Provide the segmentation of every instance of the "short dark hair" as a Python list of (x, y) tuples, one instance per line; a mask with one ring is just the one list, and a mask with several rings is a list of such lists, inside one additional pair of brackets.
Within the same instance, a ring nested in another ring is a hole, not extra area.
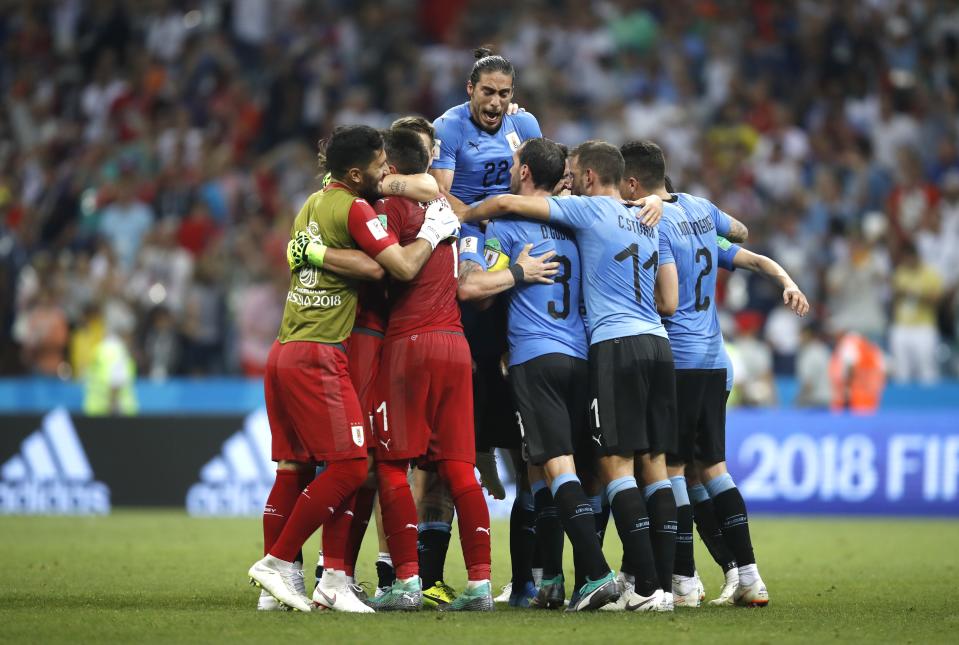
[(426, 135), (430, 138), (431, 143), (435, 141), (435, 127), (426, 118), (416, 115), (411, 115), (398, 118), (391, 125), (390, 130), (404, 129)]
[(664, 186), (666, 177), (666, 167), (665, 158), (661, 148), (655, 143), (648, 140), (629, 142), (621, 146), (621, 152), (624, 159), (626, 177), (634, 177), (646, 190), (655, 190)]
[(518, 162), (529, 167), (534, 187), (543, 190), (552, 191), (558, 182), (562, 180), (565, 173), (565, 162), (566, 156), (560, 145), (546, 138), (539, 137), (527, 140), (518, 151)]
[(383, 138), (377, 129), (363, 125), (353, 125), (336, 127), (329, 139), (320, 142), (318, 157), (320, 168), (328, 170), (333, 178), (342, 179), (351, 168), (358, 167), (362, 168), (368, 166), (378, 153), (384, 146)]
[(430, 163), (430, 155), (424, 146), (418, 134), (410, 129), (398, 128), (384, 132), (385, 147), (388, 163), (394, 166), (398, 173), (410, 175), (426, 172)]
[(594, 171), (597, 175), (601, 184), (606, 185), (618, 185), (622, 180), (624, 172), (624, 161), (620, 150), (608, 142), (596, 140), (589, 140), (575, 147), (570, 153), (570, 158), (577, 158), (579, 167), (584, 170), (588, 168)]
[(474, 50), (474, 57), (476, 60), (473, 65), (469, 78), (470, 83), (475, 86), (479, 81), (481, 75), (485, 73), (491, 73), (500, 72), (510, 76), (515, 80), (515, 69), (510, 61), (499, 55), (494, 54), (490, 45), (484, 45)]

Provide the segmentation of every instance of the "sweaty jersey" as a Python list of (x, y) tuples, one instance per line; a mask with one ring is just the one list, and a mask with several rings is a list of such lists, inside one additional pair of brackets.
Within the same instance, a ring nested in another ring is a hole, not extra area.
[(491, 222), (486, 229), (486, 260), (491, 270), (514, 263), (526, 244), (532, 243), (531, 255), (538, 256), (550, 251), (557, 252), (551, 260), (560, 263), (560, 272), (555, 276), (553, 285), (529, 283), (520, 284), (510, 291), (508, 320), (509, 366), (517, 365), (546, 354), (555, 353), (586, 359), (588, 346), (585, 327), (580, 312), (581, 284), (579, 251), (570, 233), (544, 223), (515, 218), (502, 218)]
[[(357, 282), (333, 273), (307, 265), (292, 274), (278, 337), (281, 343), (292, 341), (310, 341), (328, 343), (339, 343), (349, 336), (354, 323), (357, 299)], [(341, 183), (334, 182), (309, 197), (294, 221), (291, 237), (304, 230), (311, 239), (332, 248), (353, 249), (358, 247), (372, 258), (397, 241), (387, 230), (367, 201), (357, 196)]]
[[(438, 245), (418, 274), (409, 283), (391, 279), (389, 286), (389, 317), (386, 336), (390, 338), (432, 331), (463, 332), (457, 298), (456, 253), (452, 243), (444, 243)], [(386, 217), (388, 231), (404, 245), (414, 242), (425, 218), (425, 208), (421, 203), (402, 197), (388, 197), (377, 202), (376, 211)]]
[(645, 334), (667, 337), (655, 304), (654, 288), (658, 263), (659, 234), (657, 228), (643, 225), (637, 217), (638, 209), (610, 197), (549, 197), (550, 222), (574, 230), (581, 260), (584, 298), (589, 317), (590, 344), (622, 337)]
[(675, 263), (678, 277), (679, 295), (675, 314), (664, 319), (677, 369), (727, 369), (727, 382), (731, 376), (731, 368), (722, 337), (715, 300), (716, 281), (721, 259), (716, 235), (727, 235), (730, 225), (730, 217), (707, 200), (684, 193), (676, 193), (664, 206), (664, 212), (660, 227), (660, 265)]
[(543, 136), (535, 116), (527, 112), (504, 116), (499, 129), (492, 134), (484, 130), (472, 120), (468, 102), (449, 109), (433, 122), (436, 132), (436, 145), (431, 166), (434, 170), (445, 169), (455, 171), (450, 193), (468, 205), (492, 195), (509, 192), (510, 174), (513, 153), (525, 140)]

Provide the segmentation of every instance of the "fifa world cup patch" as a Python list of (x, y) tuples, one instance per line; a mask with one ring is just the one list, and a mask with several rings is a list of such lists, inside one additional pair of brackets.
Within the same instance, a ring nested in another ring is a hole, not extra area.
[(359, 447), (363, 447), (365, 439), (364, 433), (364, 429), (362, 425), (352, 425), (351, 428), (352, 436), (354, 443)]
[(460, 254), (473, 253), (475, 254), (479, 252), (478, 247), (478, 238), (475, 236), (461, 238), (459, 249)]
[(507, 142), (508, 142), (512, 151), (516, 151), (521, 145), (521, 141), (518, 134), (514, 131), (515, 132), (508, 132), (506, 135)]
[(381, 240), (387, 237), (388, 234), (379, 218), (367, 220), (366, 224), (370, 232), (375, 240)]
[(438, 139), (435, 139), (432, 152), (432, 158), (437, 161), (440, 157), (440, 153), (442, 140)]

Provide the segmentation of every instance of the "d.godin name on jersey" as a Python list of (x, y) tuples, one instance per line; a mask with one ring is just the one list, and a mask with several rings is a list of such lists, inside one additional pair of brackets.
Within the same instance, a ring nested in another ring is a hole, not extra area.
[(626, 230), (638, 235), (642, 235), (651, 238), (655, 237), (653, 228), (641, 223), (638, 219), (627, 215), (618, 215), (618, 226), (622, 229)]
[(541, 233), (544, 239), (563, 240), (572, 240), (573, 238), (565, 232), (546, 225), (540, 225)]

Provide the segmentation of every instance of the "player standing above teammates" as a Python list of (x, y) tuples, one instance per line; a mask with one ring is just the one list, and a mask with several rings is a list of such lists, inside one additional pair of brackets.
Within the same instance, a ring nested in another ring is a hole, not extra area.
[[(462, 219), (477, 220), (508, 212), (572, 228), (583, 265), (582, 280), (591, 333), (589, 354), (590, 388), (589, 418), (600, 470), (624, 548), (623, 610), (667, 611), (672, 609), (671, 593), (663, 591), (663, 584), (658, 579), (644, 495), (638, 488), (634, 473), (634, 460), (638, 455), (644, 470), (657, 478), (654, 493), (668, 486), (664, 452), (675, 450), (675, 389), (672, 356), (655, 302), (658, 232), (644, 220), (649, 209), (661, 213), (661, 199), (648, 198), (640, 219), (631, 204), (623, 202), (619, 193), (624, 161), (618, 149), (606, 142), (587, 141), (570, 152), (574, 197), (549, 198), (506, 195), (493, 197), (467, 211)], [(673, 511), (672, 524), (675, 537), (675, 503), (669, 493)], [(630, 582), (627, 573), (635, 575), (635, 582)], [(671, 571), (673, 552), (668, 552)], [(668, 528), (669, 516), (661, 524)]]
[[(661, 149), (651, 141), (627, 143), (622, 149), (627, 171), (623, 189), (633, 197), (655, 194), (665, 200), (664, 215), (660, 228), (660, 260), (664, 299), (675, 303), (675, 312), (664, 319), (676, 365), (679, 443), (677, 452), (668, 455), (670, 480), (681, 513), (679, 531), (683, 536), (677, 550), (673, 589), (676, 605), (699, 606), (701, 586), (695, 573), (692, 539), (693, 517), (689, 497), (706, 495), (713, 500), (727, 551), (732, 551), (720, 559), (729, 580), (739, 578), (736, 588), (727, 588), (713, 604), (736, 604), (763, 606), (768, 603), (768, 594), (756, 567), (750, 539), (745, 504), (725, 466), (725, 408), (732, 382), (732, 369), (724, 347), (715, 301), (716, 268), (747, 268), (775, 278), (783, 289), (783, 301), (802, 317), (808, 310), (808, 301), (785, 271), (769, 258), (746, 251), (716, 234), (743, 240), (747, 235), (746, 227), (705, 199), (682, 193), (671, 194), (665, 188), (665, 160)], [(687, 492), (684, 470), (696, 484)]]
[[(466, 85), (467, 102), (449, 109), (435, 121), (436, 143), (430, 172), (455, 208), (471, 204), (492, 194), (506, 193), (509, 189), (509, 173), (513, 153), (524, 140), (543, 136), (536, 118), (528, 112), (508, 114), (515, 85), (515, 69), (509, 61), (485, 48), (479, 48)], [(519, 432), (510, 406), (499, 404), (511, 397), (499, 363), (506, 348), (506, 303), (495, 303), (483, 312), (471, 307), (463, 307), (463, 322), (475, 367), (473, 384), (477, 446), (477, 462), (484, 486), (503, 496), (491, 450), (496, 447), (507, 448), (519, 454)], [(451, 590), (442, 581), (443, 564), (449, 540), (449, 523), (435, 522), (425, 526), (420, 536), (424, 579), (429, 587), (424, 593), (427, 599), (440, 604), (452, 600)], [(532, 577), (530, 557), (534, 535), (532, 531), (535, 520), (532, 499), (528, 492), (518, 495), (511, 515), (510, 532), (514, 577), (521, 577), (519, 588)], [(485, 269), (483, 233), (477, 225), (468, 225), (462, 230), (460, 246), (460, 279), (464, 282), (472, 271)]]
[[(381, 134), (365, 125), (335, 129), (326, 148), (326, 160), (333, 179), (325, 189), (310, 196), (294, 222), (293, 233), (306, 232), (311, 241), (302, 250), (310, 265), (302, 265), (292, 276), (279, 335), (269, 354), (265, 379), (265, 395), (278, 473), (264, 512), (265, 557), (250, 566), (250, 578), (286, 606), (310, 612), (311, 600), (304, 595), (300, 547), (360, 488), (366, 476), (365, 417), (350, 379), (343, 343), (353, 326), (357, 294), (353, 281), (322, 269), (328, 250), (360, 248), (394, 276), (413, 278), (438, 243), (458, 230), (458, 221), (448, 216), (448, 208), (431, 208), (414, 243), (402, 248), (385, 229), (364, 196), (375, 197), (388, 173)], [(335, 609), (364, 611), (343, 577), (330, 605)], [(326, 461), (327, 469), (314, 478), (316, 462)]]
[[(545, 470), (545, 481), (531, 477), (538, 511), (537, 535), (547, 521), (560, 520), (573, 546), (577, 580), (573, 599), (566, 611), (592, 610), (618, 598), (619, 591), (615, 576), (606, 562), (595, 528), (593, 509), (576, 474), (573, 454), (591, 452), (585, 418), (589, 377), (587, 361), (588, 345), (585, 326), (580, 313), (581, 287), (579, 253), (571, 233), (551, 225), (518, 218), (501, 218), (490, 223), (486, 229), (487, 251), (491, 271), (501, 259), (507, 265), (528, 244), (533, 244), (533, 252), (556, 251), (554, 259), (563, 267), (552, 285), (523, 285), (512, 291), (509, 298), (509, 377), (530, 464)], [(511, 194), (548, 197), (563, 183), (566, 167), (566, 153), (557, 143), (541, 138), (527, 140), (514, 154), (511, 170)], [(562, 532), (557, 546), (549, 543), (543, 555), (544, 577), (531, 607), (562, 608), (565, 597), (562, 562)]]
[[(416, 513), (406, 474), (411, 459), (421, 459), (436, 469), (451, 493), (456, 510), (469, 582), (465, 591), (442, 611), (479, 611), (493, 609), (490, 581), (490, 530), (487, 504), (474, 474), (475, 450), (472, 422), (471, 359), (462, 328), (456, 295), (458, 286), (455, 245), (443, 243), (411, 282), (390, 284), (390, 314), (382, 357), (383, 364), (376, 383), (375, 429), (377, 469), (384, 524), (397, 578), (388, 592), (368, 602), (374, 608), (386, 610), (417, 610), (422, 602), (417, 556)], [(402, 242), (414, 240), (427, 212), (421, 203), (399, 197), (380, 200), (375, 207), (386, 218), (388, 231)], [(387, 155), (398, 171), (420, 172), (428, 167), (429, 157), (417, 134), (399, 128), (387, 134)], [(505, 276), (487, 276), (487, 281), (498, 280), (512, 287), (514, 275), (525, 275), (530, 281), (547, 272), (545, 263), (528, 258), (529, 264)]]

